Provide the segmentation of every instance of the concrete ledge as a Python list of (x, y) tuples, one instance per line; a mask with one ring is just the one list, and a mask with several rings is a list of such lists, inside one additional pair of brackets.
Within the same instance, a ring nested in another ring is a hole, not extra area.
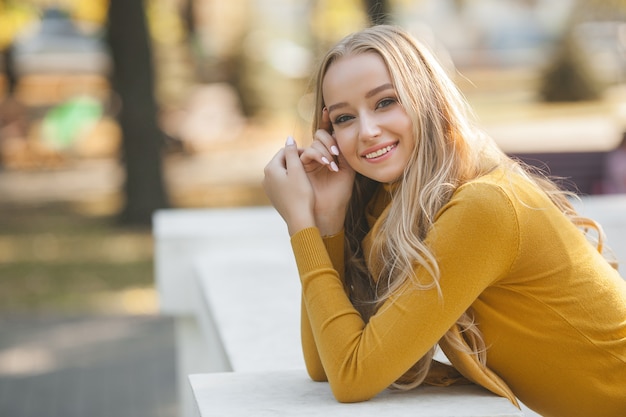
[[(242, 239), (236, 250), (210, 253), (196, 260), (195, 267), (199, 297), (202, 301), (198, 316), (211, 317), (216, 324), (215, 334), (209, 338), (221, 340), (232, 371), (268, 371), (280, 369), (305, 368), (300, 342), (300, 312), (301, 288), (297, 270), (286, 232), (282, 239), (269, 239), (260, 247), (252, 240)], [(223, 367), (224, 362), (215, 364)]]
[(176, 315), (186, 314), (191, 315), (195, 314), (193, 306), (189, 301), (189, 295), (197, 291), (193, 276), (193, 267), (195, 260), (201, 259), (209, 254), (221, 254), (239, 251), (242, 263), (248, 253), (241, 248), (241, 242), (245, 242), (253, 248), (262, 248), (269, 242), (288, 239), (287, 229), (283, 221), (273, 207), (254, 207), (248, 208), (214, 209), (171, 209), (157, 211), (153, 217), (153, 233), (155, 240), (155, 272), (161, 312)]
[(387, 390), (367, 402), (344, 404), (337, 402), (332, 395), (328, 384), (312, 382), (303, 370), (255, 373), (219, 373), (196, 375), (190, 375), (189, 379), (201, 417), (227, 416), (238, 417), (265, 417), (321, 416), (344, 417), (415, 416), (426, 417), (521, 417), (525, 415), (504, 398), (495, 395), (476, 385), (467, 385), (447, 387), (434, 387), (426, 386), (404, 392)]

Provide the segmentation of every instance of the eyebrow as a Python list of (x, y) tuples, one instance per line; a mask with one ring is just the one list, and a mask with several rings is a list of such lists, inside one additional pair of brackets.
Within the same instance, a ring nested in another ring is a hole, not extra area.
[[(370, 98), (375, 95), (382, 91), (389, 89), (393, 89), (394, 88), (392, 84), (390, 83), (386, 83), (371, 90), (365, 94), (365, 98)], [(328, 113), (337, 108), (347, 106), (347, 102), (340, 102), (327, 107)]]

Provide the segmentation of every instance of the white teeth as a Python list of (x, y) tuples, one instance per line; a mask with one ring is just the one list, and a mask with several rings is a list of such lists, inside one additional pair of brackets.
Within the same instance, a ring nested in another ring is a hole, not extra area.
[(393, 145), (389, 145), (389, 146), (382, 148), (376, 151), (365, 155), (366, 159), (370, 159), (381, 156), (381, 155), (385, 154), (395, 147)]

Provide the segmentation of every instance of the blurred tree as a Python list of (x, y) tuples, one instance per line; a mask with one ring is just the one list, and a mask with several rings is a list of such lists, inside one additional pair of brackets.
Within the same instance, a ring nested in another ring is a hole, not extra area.
[(72, 16), (76, 21), (85, 22), (100, 26), (104, 24), (107, 16), (108, 0), (73, 0), (72, 5), (74, 6), (69, 9), (72, 11)]
[(364, 0), (345, 0), (341, 1), (321, 0), (317, 0), (312, 2), (310, 9), (310, 21), (311, 33), (313, 37), (315, 53), (322, 54), (332, 45), (339, 40), (350, 33), (360, 30), (372, 23), (367, 13), (369, 9)]
[(23, 29), (38, 17), (37, 13), (37, 9), (28, 4), (24, 4), (16, 0), (0, 0), (0, 49), (3, 49), (12, 43), (17, 33)]
[(189, 91), (194, 88), (197, 81), (196, 61), (193, 48), (192, 36), (185, 22), (183, 5), (177, 0), (144, 0), (146, 9), (146, 15), (152, 50), (152, 57), (155, 79), (155, 97), (160, 110), (165, 111), (177, 107), (186, 100)]
[(587, 64), (578, 47), (574, 42), (572, 38), (568, 35), (562, 41), (554, 60), (544, 73), (541, 82), (540, 89), (540, 93), (545, 102), (568, 102), (589, 100), (596, 99), (600, 94), (598, 84), (594, 81)]
[(626, 0), (576, 0), (573, 4), (569, 21), (557, 49), (551, 64), (544, 73), (540, 86), (540, 93), (544, 100), (549, 102), (562, 101), (576, 101), (597, 99), (601, 94), (603, 86), (594, 76), (589, 59), (576, 36), (576, 30), (582, 23), (596, 21), (624, 20), (626, 13)]
[(366, 11), (369, 18), (370, 22), (374, 25), (386, 24), (391, 23), (391, 17), (390, 15), (391, 9), (389, 0), (363, 0)]
[(6, 92), (6, 97), (11, 98), (15, 91), (17, 84), (17, 75), (15, 71), (14, 58), (14, 48), (12, 43), (10, 43), (2, 49), (2, 66), (4, 75), (4, 79)]
[(107, 34), (114, 67), (112, 79), (113, 90), (120, 96), (122, 106), (118, 117), (123, 136), (122, 156), (126, 173), (124, 191), (126, 199), (124, 208), (120, 215), (120, 223), (130, 225), (150, 225), (153, 211), (169, 206), (163, 180), (161, 153), (166, 138), (157, 125), (157, 105), (154, 96), (154, 78), (151, 52), (143, 0), (111, 0), (108, 11)]
[(189, 39), (191, 40), (195, 39), (197, 35), (196, 31), (195, 14), (195, 0), (185, 0), (183, 7), (182, 15), (183, 19)]
[(0, 0), (0, 54), (2, 54), (2, 58), (0, 58), (0, 65), (4, 73), (7, 95), (12, 96), (17, 83), (17, 77), (13, 63), (13, 42), (17, 34), (21, 30), (36, 17), (36, 11), (32, 8), (10, 0)]

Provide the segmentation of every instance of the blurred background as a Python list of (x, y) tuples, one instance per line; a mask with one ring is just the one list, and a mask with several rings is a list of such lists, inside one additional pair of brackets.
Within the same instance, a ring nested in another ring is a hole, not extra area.
[[(609, 151), (617, 146), (626, 127), (626, 0), (230, 0), (0, 0), (0, 416), (54, 415), (41, 411), (54, 409), (59, 416), (83, 415), (82, 410), (130, 407), (135, 415), (175, 415), (173, 329), (168, 317), (159, 316), (153, 273), (152, 212), (164, 208), (232, 207), (269, 204), (260, 187), (263, 167), (291, 133), (302, 144), (309, 140), (312, 71), (323, 50), (346, 34), (375, 23), (394, 23), (409, 30), (433, 49), (471, 103), (482, 126), (508, 152)], [(121, 379), (144, 378), (161, 381), (155, 387), (131, 394), (124, 388), (104, 384)], [(116, 403), (115, 395), (136, 399)], [(119, 410), (101, 415), (132, 415)]]

